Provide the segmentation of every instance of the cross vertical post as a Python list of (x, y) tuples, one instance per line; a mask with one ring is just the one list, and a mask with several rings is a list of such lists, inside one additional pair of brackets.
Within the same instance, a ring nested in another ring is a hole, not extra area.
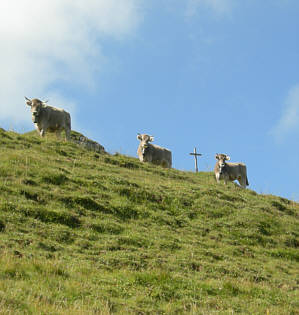
[(198, 156), (202, 156), (202, 154), (198, 153), (197, 154), (196, 147), (194, 147), (194, 151), (193, 153), (189, 153), (189, 154), (194, 156), (195, 162), (195, 171), (197, 174), (198, 170), (198, 163), (197, 158)]

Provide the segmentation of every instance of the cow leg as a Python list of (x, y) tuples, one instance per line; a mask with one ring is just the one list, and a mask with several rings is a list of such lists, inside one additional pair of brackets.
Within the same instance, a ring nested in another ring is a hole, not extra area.
[(41, 130), (37, 127), (36, 129), (39, 135), (41, 136)]
[(66, 129), (65, 130), (65, 141), (71, 140), (70, 139), (70, 130)]
[(169, 163), (165, 160), (163, 160), (161, 164), (163, 166), (161, 167), (168, 168), (169, 168)]
[(40, 136), (43, 136), (41, 134), (41, 130), (37, 124), (34, 124), (37, 131)]
[(244, 178), (239, 177), (238, 180), (239, 183), (241, 187), (244, 187), (242, 188), (246, 189), (246, 179)]
[(36, 123), (34, 124), (36, 129), (38, 132), (39, 133), (40, 133), (40, 129)]
[(220, 175), (221, 174), (217, 173), (215, 175), (216, 180), (219, 185), (220, 182)]
[(61, 138), (61, 132), (62, 131), (58, 130), (54, 133), (56, 134), (56, 138), (59, 139)]
[(165, 167), (167, 168), (171, 168), (171, 162), (170, 164), (169, 160), (165, 160)]
[(40, 136), (43, 137), (45, 136), (45, 131), (46, 130), (42, 129), (40, 131)]
[(223, 177), (224, 177), (224, 185), (228, 185), (227, 184), (230, 180), (229, 175), (228, 177), (226, 173)]

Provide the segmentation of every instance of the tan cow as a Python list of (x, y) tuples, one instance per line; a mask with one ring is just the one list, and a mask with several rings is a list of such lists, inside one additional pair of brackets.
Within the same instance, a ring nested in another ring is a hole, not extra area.
[(31, 100), (25, 96), (27, 106), (31, 106), (32, 120), (37, 130), (41, 137), (45, 136), (46, 131), (55, 132), (58, 137), (63, 129), (64, 130), (66, 139), (68, 140), (70, 139), (71, 125), (71, 118), (69, 113), (62, 109), (56, 108), (48, 105), (44, 102), (40, 100), (35, 98)]
[(217, 161), (214, 170), (215, 175), (217, 183), (219, 183), (221, 178), (222, 180), (223, 178), (225, 185), (228, 181), (232, 181), (237, 180), (243, 188), (245, 188), (249, 185), (247, 176), (247, 172), (246, 165), (242, 163), (227, 163), (226, 161), (230, 160), (229, 156), (225, 154), (216, 154), (215, 158), (216, 158)]
[(150, 162), (157, 165), (160, 165), (167, 168), (171, 168), (172, 166), (172, 155), (171, 151), (165, 148), (163, 148), (157, 145), (152, 144), (148, 143), (154, 141), (154, 137), (144, 134), (137, 134), (137, 139), (141, 141), (140, 142), (137, 152), (140, 161), (143, 162)]

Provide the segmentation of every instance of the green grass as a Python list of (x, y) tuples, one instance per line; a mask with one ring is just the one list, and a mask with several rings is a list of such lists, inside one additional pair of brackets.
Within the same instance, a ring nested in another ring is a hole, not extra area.
[(135, 158), (118, 155), (99, 154), (50, 136), (42, 139), (31, 133), (23, 135), (0, 130), (0, 314), (7, 314), (299, 314), (299, 250), (299, 204), (273, 195), (260, 195), (253, 191), (241, 189), (234, 184), (217, 185), (212, 173), (190, 173), (141, 163)]

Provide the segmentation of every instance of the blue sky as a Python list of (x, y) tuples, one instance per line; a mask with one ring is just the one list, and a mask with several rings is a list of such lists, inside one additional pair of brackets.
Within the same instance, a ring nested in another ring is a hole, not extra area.
[(72, 124), (74, 129), (99, 142), (111, 153), (118, 152), (135, 157), (138, 144), (136, 133), (147, 133), (155, 137), (155, 143), (173, 150), (173, 167), (183, 170), (194, 170), (194, 162), (188, 153), (196, 146), (203, 155), (198, 162), (201, 171), (213, 170), (215, 162), (215, 153), (227, 153), (233, 162), (241, 161), (247, 164), (250, 188), (260, 193), (279, 195), (294, 200), (299, 200), (298, 169), (299, 152), (299, 2), (295, 0), (146, 0), (45, 0), (41, 1), (29, 0), (22, 2), (13, 0), (0, 3), (0, 69), (1, 94), (0, 109), (0, 126), (22, 132), (33, 130), (29, 109), (25, 107), (24, 96), (51, 100), (49, 104), (67, 109), (72, 114)]

